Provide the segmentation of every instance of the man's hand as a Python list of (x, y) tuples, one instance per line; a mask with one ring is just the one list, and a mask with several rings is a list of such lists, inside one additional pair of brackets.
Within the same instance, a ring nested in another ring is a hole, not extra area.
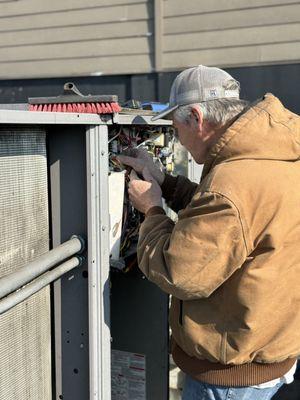
[(152, 180), (155, 179), (160, 186), (163, 183), (165, 176), (164, 172), (160, 170), (159, 166), (154, 163), (152, 157), (148, 153), (146, 149), (141, 149), (135, 148), (130, 150), (127, 155), (118, 155), (117, 157), (123, 164), (131, 167), (138, 173), (142, 176), (145, 166), (149, 172), (152, 176)]
[(162, 194), (161, 189), (158, 183), (150, 173), (146, 167), (142, 170), (142, 174), (145, 180), (139, 179), (136, 172), (132, 169), (130, 176), (130, 181), (128, 189), (129, 197), (134, 207), (141, 212), (145, 214), (151, 207), (158, 206), (162, 207)]

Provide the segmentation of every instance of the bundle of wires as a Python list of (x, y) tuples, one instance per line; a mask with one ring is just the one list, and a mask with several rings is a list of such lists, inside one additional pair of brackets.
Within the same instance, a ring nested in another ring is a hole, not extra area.
[(125, 184), (124, 204), (123, 215), (123, 225), (122, 223), (123, 228), (121, 237), (120, 254), (121, 257), (124, 257), (130, 253), (136, 252), (136, 246), (138, 238), (138, 234), (140, 226), (140, 215), (138, 211), (134, 209), (130, 203), (128, 193), (128, 188)]

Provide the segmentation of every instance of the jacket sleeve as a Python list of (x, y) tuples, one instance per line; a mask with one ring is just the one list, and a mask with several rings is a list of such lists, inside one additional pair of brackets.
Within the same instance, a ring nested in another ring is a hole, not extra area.
[(177, 212), (180, 210), (185, 208), (190, 202), (195, 192), (199, 186), (198, 184), (192, 182), (187, 178), (180, 175), (175, 177), (167, 174), (161, 187), (163, 196), (167, 204), (173, 211)]
[(241, 223), (238, 210), (230, 200), (219, 194), (210, 192), (197, 193), (188, 207), (178, 214), (179, 219), (176, 224), (164, 214), (149, 215), (141, 225), (138, 247), (138, 258), (139, 266), (149, 280), (155, 283), (164, 291), (182, 300), (190, 300), (209, 296), (238, 269), (242, 266), (247, 256), (244, 234)]

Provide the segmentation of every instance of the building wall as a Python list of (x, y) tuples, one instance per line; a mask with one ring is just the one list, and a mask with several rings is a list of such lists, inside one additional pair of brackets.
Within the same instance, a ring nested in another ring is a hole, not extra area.
[(164, 69), (181, 69), (201, 63), (205, 65), (215, 65), (223, 67), (244, 66), (266, 64), (291, 63), (299, 61), (300, 57), (300, 1), (264, 0), (213, 0), (207, 1), (189, 0), (185, 2), (181, 0), (165, 0), (164, 12), (163, 61)]
[(207, 1), (193, 0), (62, 0), (43, 1), (39, 0), (0, 0), (0, 79), (18, 79), (75, 76), (89, 76), (131, 74), (179, 70), (199, 63), (227, 67), (290, 63), (300, 62), (300, 1), (290, 0), (214, 0)]
[(142, 0), (63, 0), (42, 1), (38, 0), (12, 0), (10, 1), (0, 1), (0, 79), (11, 78), (37, 78), (42, 77), (106, 75), (118, 74), (126, 72), (135, 73), (147, 72), (152, 70), (153, 45), (153, 6), (152, 1)]

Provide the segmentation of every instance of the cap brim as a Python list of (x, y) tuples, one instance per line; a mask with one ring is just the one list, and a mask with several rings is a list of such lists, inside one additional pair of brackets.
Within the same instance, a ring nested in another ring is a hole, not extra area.
[(155, 121), (161, 119), (162, 119), (166, 116), (171, 113), (179, 107), (178, 105), (174, 105), (176, 106), (168, 107), (158, 114), (152, 117), (151, 120), (151, 121)]

